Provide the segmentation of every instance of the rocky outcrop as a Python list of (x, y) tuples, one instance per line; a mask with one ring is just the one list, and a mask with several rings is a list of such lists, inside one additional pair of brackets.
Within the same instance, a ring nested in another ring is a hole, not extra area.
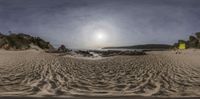
[(58, 49), (58, 52), (69, 52), (70, 50), (65, 47), (65, 45), (61, 45)]

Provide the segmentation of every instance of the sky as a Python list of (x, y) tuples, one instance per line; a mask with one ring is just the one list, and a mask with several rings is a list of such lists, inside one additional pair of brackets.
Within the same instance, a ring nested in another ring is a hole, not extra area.
[(180, 39), (184, 39), (187, 40), (189, 35), (194, 35), (194, 33), (200, 31), (200, 0), (0, 0), (0, 32), (7, 34), (11, 31), (14, 33), (24, 33), (29, 34), (35, 36), (39, 36), (44, 39), (48, 41), (55, 46), (62, 44), (69, 48), (97, 48), (109, 46), (121, 46), (143, 44), (161, 44), (172, 44), (176, 42)]

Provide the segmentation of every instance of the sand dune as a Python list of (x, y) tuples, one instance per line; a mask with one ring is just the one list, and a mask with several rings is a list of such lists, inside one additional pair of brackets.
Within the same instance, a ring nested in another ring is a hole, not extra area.
[(51, 54), (40, 51), (29, 50), (27, 51), (6, 51), (0, 50), (0, 96), (60, 96), (74, 96), (78, 95), (95, 96), (162, 96), (179, 97), (186, 96), (193, 97), (200, 96), (200, 55), (198, 51), (186, 51), (181, 54), (176, 54), (172, 51), (160, 52), (150, 52), (146, 55), (140, 56), (115, 56), (104, 59), (94, 60), (87, 60), (79, 58), (74, 58), (56, 55), (57, 54)]

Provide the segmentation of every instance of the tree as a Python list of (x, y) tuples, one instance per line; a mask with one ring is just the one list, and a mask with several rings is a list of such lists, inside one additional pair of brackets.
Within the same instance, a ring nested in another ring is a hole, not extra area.
[(196, 37), (192, 36), (190, 36), (189, 39), (189, 41), (193, 41), (197, 40)]
[(189, 39), (188, 43), (188, 47), (193, 48), (197, 48), (199, 41), (198, 43), (198, 39), (193, 36), (190, 36)]
[(200, 38), (200, 32), (198, 32), (194, 34), (196, 35), (199, 40)]
[(174, 48), (178, 48), (178, 43), (174, 43), (173, 47), (174, 45)]
[(184, 40), (178, 40), (179, 45), (181, 43), (186, 43), (186, 41)]

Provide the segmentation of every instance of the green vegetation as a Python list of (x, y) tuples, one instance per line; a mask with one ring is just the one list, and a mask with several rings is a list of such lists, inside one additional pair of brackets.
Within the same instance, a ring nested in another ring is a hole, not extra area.
[(179, 44), (184, 43), (185, 43), (187, 48), (200, 48), (200, 32), (198, 32), (194, 34), (196, 35), (194, 36), (189, 36), (189, 40), (187, 41), (183, 40), (179, 40), (177, 44), (176, 42), (174, 45), (175, 48), (178, 48)]
[(42, 49), (53, 49), (53, 47), (50, 43), (45, 41), (39, 37), (33, 37), (29, 35), (21, 33), (17, 34), (13, 33), (9, 35), (5, 35), (1, 33), (0, 34), (0, 48), (8, 50), (23, 50), (31, 48), (31, 45), (33, 45), (37, 46)]

